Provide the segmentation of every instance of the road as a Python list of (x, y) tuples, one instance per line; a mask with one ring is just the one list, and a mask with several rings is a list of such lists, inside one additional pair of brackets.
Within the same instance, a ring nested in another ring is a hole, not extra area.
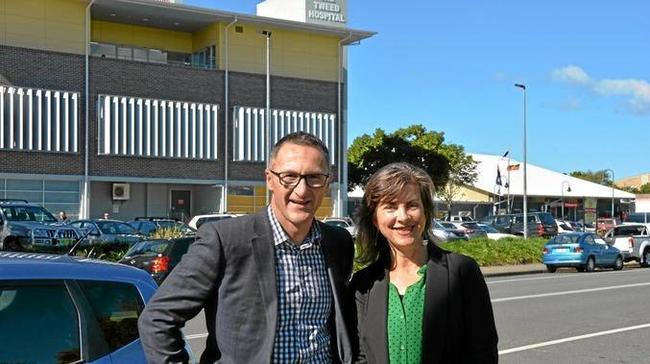
[(507, 363), (639, 363), (648, 362), (650, 330), (650, 318), (646, 313), (650, 307), (650, 269), (633, 268), (617, 272), (609, 271), (590, 273), (578, 273), (573, 270), (560, 270), (554, 274), (541, 274), (501, 278), (491, 278), (487, 280), (491, 295), (499, 336), (500, 363)]
[[(546, 364), (551, 363), (645, 363), (650, 352), (650, 315), (645, 314), (650, 311), (650, 269), (627, 268), (618, 272), (606, 270), (589, 273), (578, 273), (573, 270), (559, 270), (555, 274), (550, 273), (490, 278), (486, 279), (491, 295), (499, 337), (500, 363)], [(203, 313), (187, 323), (185, 331), (189, 343), (197, 357), (202, 353), (206, 334)]]

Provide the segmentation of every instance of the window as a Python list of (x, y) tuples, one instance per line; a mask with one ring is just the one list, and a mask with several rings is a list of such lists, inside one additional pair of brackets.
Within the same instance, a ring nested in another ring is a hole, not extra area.
[(584, 238), (584, 242), (588, 244), (593, 245), (595, 243), (594, 239), (592, 235), (588, 235)]
[(110, 350), (114, 351), (136, 340), (139, 336), (137, 326), (137, 321), (139, 316), (144, 308), (144, 304), (138, 290), (131, 284), (116, 282), (84, 281), (78, 282), (90, 305)]
[(215, 68), (216, 58), (216, 49), (214, 45), (212, 45), (192, 54), (192, 67), (211, 69)]
[[(0, 363), (26, 363), (47, 362), (51, 363), (62, 362), (68, 363), (81, 360), (78, 315), (69, 293), (62, 281), (5, 281), (0, 284), (0, 340), (1, 344)], [(26, 350), (26, 348), (38, 348), (35, 350)]]
[(212, 104), (121, 96), (98, 95), (99, 115), (99, 133), (98, 138), (100, 155), (111, 155), (216, 160), (217, 154), (219, 105)]
[(298, 111), (275, 109), (270, 110), (270, 118), (266, 118), (266, 109), (258, 107), (235, 106), (233, 111), (234, 135), (234, 140), (232, 148), (232, 157), (234, 161), (255, 161), (260, 162), (266, 160), (266, 142), (265, 133), (269, 129), (271, 146), (290, 132), (303, 131), (313, 134), (323, 141), (330, 151), (330, 164), (334, 164), (338, 152), (336, 142), (338, 137), (336, 133), (336, 115), (332, 113)]

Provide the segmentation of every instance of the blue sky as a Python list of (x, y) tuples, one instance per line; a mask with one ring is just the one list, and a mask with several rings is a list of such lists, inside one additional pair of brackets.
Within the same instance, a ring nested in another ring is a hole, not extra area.
[[(348, 27), (379, 32), (376, 36), (349, 50), (349, 140), (380, 127), (388, 131), (415, 123), (424, 124), (428, 129), (445, 132), (447, 142), (463, 145), (468, 152), (500, 154), (509, 149), (513, 158), (522, 159), (523, 96), (513, 83), (525, 83), (528, 88), (528, 162), (561, 172), (612, 168), (617, 178), (650, 172), (650, 159), (646, 155), (650, 130), (650, 4), (647, 0), (609, 1), (434, 0), (388, 1), (348, 0)], [(188, 4), (251, 14), (255, 13), (256, 0), (184, 0)]]

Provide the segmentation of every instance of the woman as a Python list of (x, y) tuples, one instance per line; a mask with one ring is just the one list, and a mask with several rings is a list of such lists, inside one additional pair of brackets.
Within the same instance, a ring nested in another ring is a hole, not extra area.
[(488, 290), (477, 263), (470, 258), (443, 250), (426, 239), (433, 217), (433, 182), (424, 170), (405, 163), (393, 163), (377, 171), (367, 183), (359, 215), (360, 219), (357, 240), (361, 263), (371, 264), (355, 274), (351, 283), (356, 302), (351, 333), (357, 363), (498, 363), (498, 358), (496, 329)]

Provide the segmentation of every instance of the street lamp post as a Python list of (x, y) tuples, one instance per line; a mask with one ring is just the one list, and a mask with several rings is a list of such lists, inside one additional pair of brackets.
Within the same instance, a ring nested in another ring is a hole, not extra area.
[[(615, 177), (614, 172), (613, 170), (608, 168), (603, 170), (605, 172), (609, 171), (612, 175), (612, 184), (611, 188), (612, 190), (611, 209), (611, 218), (614, 218), (615, 206), (614, 207), (615, 199), (615, 190), (614, 183)], [(603, 176), (603, 181), (605, 178), (605, 176)]]
[(524, 161), (523, 172), (523, 216), (524, 230), (523, 232), (525, 240), (528, 236), (527, 210), (527, 158), (526, 137), (527, 133), (526, 128), (526, 86), (523, 84), (517, 84), (514, 84), (514, 86), (523, 90), (523, 157)]
[[(259, 32), (262, 36), (266, 37), (266, 106), (265, 119), (266, 123), (265, 138), (265, 152), (266, 160), (267, 166), (270, 160), (271, 140), (271, 126), (270, 103), (270, 46), (272, 31), (264, 30)], [(270, 191), (267, 190), (265, 194), (266, 200), (266, 205), (270, 204)]]
[(561, 216), (563, 221), (565, 218), (565, 211), (564, 192), (564, 188), (565, 182), (567, 185), (567, 192), (571, 192), (571, 188), (569, 182), (565, 180), (563, 181), (562, 182), (561, 188), (562, 204), (562, 212)]

